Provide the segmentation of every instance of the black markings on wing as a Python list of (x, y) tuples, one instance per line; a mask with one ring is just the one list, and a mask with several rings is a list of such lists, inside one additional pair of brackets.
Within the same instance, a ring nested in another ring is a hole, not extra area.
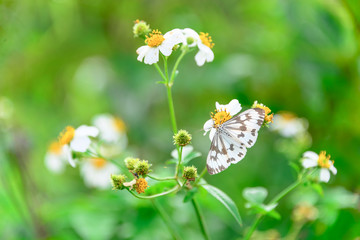
[(216, 174), (224, 170), (229, 167), (230, 163), (228, 161), (227, 149), (226, 149), (224, 141), (220, 134), (218, 130), (217, 130), (213, 138), (211, 145), (210, 150), (207, 157), (207, 169), (210, 175)]

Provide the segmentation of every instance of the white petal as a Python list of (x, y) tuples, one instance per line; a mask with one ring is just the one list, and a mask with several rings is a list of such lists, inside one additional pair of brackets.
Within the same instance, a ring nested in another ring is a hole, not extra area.
[(179, 29), (174, 29), (164, 34), (164, 36), (165, 40), (162, 42), (168, 42), (172, 44), (172, 48), (175, 45), (180, 43), (183, 42), (184, 36), (181, 30)]
[(199, 66), (203, 66), (206, 60), (206, 56), (204, 52), (200, 51), (198, 51), (198, 52), (195, 56), (195, 60), (197, 65)]
[(328, 182), (330, 178), (330, 173), (328, 169), (324, 168), (323, 167), (320, 171), (320, 181), (324, 182)]
[(147, 45), (143, 46), (142, 46), (137, 49), (136, 52), (138, 55), (137, 60), (141, 62), (142, 62), (142, 61), (144, 57), (150, 49), (151, 48)]
[(52, 172), (57, 174), (63, 172), (65, 167), (65, 163), (62, 158), (62, 156), (61, 154), (57, 154), (47, 153), (45, 157), (45, 164), (48, 169)]
[(213, 127), (214, 123), (213, 119), (208, 119), (210, 120), (206, 121), (203, 127), (204, 131), (205, 131), (204, 135), (206, 135), (207, 132)]
[(147, 64), (151, 65), (158, 62), (159, 60), (159, 48), (157, 47), (153, 48), (150, 48), (148, 52), (147, 52), (145, 56), (144, 63)]
[(303, 154), (303, 158), (307, 158), (310, 159), (315, 160), (317, 161), (319, 157), (319, 155), (312, 151), (308, 151)]
[(183, 159), (193, 151), (193, 146), (189, 145), (188, 145), (184, 147), (183, 146), (182, 153), (182, 159)]
[(331, 161), (331, 165), (329, 169), (335, 176), (337, 174), (337, 170), (334, 166), (332, 162)]
[(91, 143), (91, 141), (89, 137), (83, 136), (85, 137), (77, 137), (72, 140), (70, 144), (70, 148), (77, 152), (85, 152), (89, 147)]
[(237, 113), (241, 111), (241, 105), (237, 99), (234, 99), (230, 101), (229, 104), (225, 105), (222, 105), (217, 102), (216, 103), (216, 108), (218, 111), (223, 110), (225, 110), (230, 113), (231, 116), (233, 116), (237, 114)]
[(77, 166), (76, 165), (74, 160), (72, 156), (72, 152), (69, 146), (67, 145), (66, 144), (63, 148), (64, 151), (67, 157), (69, 164), (73, 167)]
[(210, 141), (212, 141), (214, 136), (216, 132), (216, 130), (217, 129), (213, 128), (210, 130), (209, 139), (210, 137)]
[(164, 56), (170, 56), (172, 52), (173, 46), (175, 46), (170, 43), (172, 42), (169, 42), (165, 40), (164, 40), (162, 44), (159, 47), (159, 49)]
[(202, 52), (205, 57), (207, 63), (208, 62), (212, 62), (214, 59), (214, 54), (212, 50), (207, 46), (201, 43), (201, 40), (200, 42), (199, 40), (198, 45), (200, 52)]
[(303, 158), (302, 164), (304, 168), (309, 168), (316, 167), (318, 165), (317, 160), (315, 161), (312, 159), (305, 158), (304, 160)]
[(95, 127), (91, 126), (83, 125), (79, 127), (75, 130), (75, 133), (74, 138), (81, 137), (89, 136), (94, 137), (95, 137), (99, 134), (99, 130)]
[[(200, 38), (197, 32), (192, 29), (188, 28), (183, 29), (182, 31), (184, 35), (183, 43), (184, 45), (188, 45), (188, 46), (189, 47), (193, 47), (197, 45), (197, 44), (200, 40)], [(193, 43), (189, 44), (189, 46), (187, 40), (188, 38), (192, 38), (194, 41)]]

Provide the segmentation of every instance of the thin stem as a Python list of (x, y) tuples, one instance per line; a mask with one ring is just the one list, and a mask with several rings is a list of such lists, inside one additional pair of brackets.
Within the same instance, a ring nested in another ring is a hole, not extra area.
[(154, 65), (157, 70), (161, 76), (164, 81), (167, 82), (167, 79), (164, 74), (156, 62)]
[(175, 77), (176, 71), (180, 62), (185, 55), (187, 51), (185, 50), (183, 50), (181, 54), (176, 61), (172, 71), (169, 83), (170, 86), (172, 86), (175, 79)]
[(135, 197), (141, 199), (151, 199), (167, 195), (174, 192), (178, 191), (180, 188), (179, 184), (178, 186), (177, 184), (175, 187), (167, 191), (161, 193), (148, 196), (141, 196), (134, 193), (128, 189), (127, 190)]
[(167, 85), (166, 88), (167, 88), (167, 92), (169, 108), (171, 121), (172, 125), (173, 133), (176, 134), (177, 132), (177, 127), (175, 114), (173, 102), (171, 90), (171, 87)]
[(245, 240), (251, 239), (250, 238), (255, 230), (262, 219), (264, 215), (258, 214), (260, 215), (257, 215), (251, 227), (247, 233), (244, 239)]
[(168, 70), (167, 61), (167, 57), (166, 57), (162, 55), (163, 56), (164, 64), (165, 78), (166, 76), (167, 81), (166, 81), (168, 85), (169, 79)]
[(178, 150), (178, 162), (176, 166), (175, 174), (175, 178), (178, 178), (179, 173), (180, 169), (180, 165), (182, 160), (182, 153), (183, 147), (180, 146)]
[(176, 229), (176, 228), (171, 219), (164, 209), (162, 207), (155, 199), (151, 199), (151, 201), (155, 209), (159, 214), (162, 218), (169, 231), (173, 238), (173, 239), (177, 240), (181, 239), (181, 238), (179, 234)]
[(201, 179), (202, 177), (203, 179), (203, 176), (207, 173), (207, 169), (205, 166), (204, 168), (195, 182), (196, 185)]
[(148, 177), (155, 180), (160, 181), (164, 181), (175, 180), (176, 182), (176, 178), (174, 177), (167, 177), (163, 178), (155, 177), (151, 175), (147, 175), (147, 177)]
[(196, 199), (194, 198), (193, 197), (191, 201), (196, 213), (197, 218), (203, 235), (204, 237), (204, 239), (208, 240), (210, 239), (209, 236), (207, 229), (204, 222), (204, 216), (202, 214), (199, 206)]

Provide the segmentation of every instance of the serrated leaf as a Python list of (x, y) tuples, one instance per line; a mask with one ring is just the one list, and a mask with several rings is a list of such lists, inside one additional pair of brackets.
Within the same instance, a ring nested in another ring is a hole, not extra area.
[(261, 187), (255, 187), (253, 188), (245, 188), (243, 191), (243, 197), (248, 201), (251, 203), (255, 203), (259, 204), (263, 203), (268, 194), (267, 190), (265, 188)]
[(188, 191), (187, 192), (184, 198), (183, 202), (187, 202), (191, 200), (195, 195), (198, 191), (198, 188), (195, 187)]
[(199, 152), (194, 151), (190, 153), (186, 156), (184, 158), (182, 162), (183, 164), (187, 164), (188, 163), (192, 160), (196, 158), (201, 156), (202, 154)]
[(224, 205), (233, 216), (240, 226), (242, 225), (242, 221), (237, 207), (233, 200), (227, 195), (219, 189), (211, 185), (207, 184), (203, 185), (201, 185), (205, 190), (213, 196), (220, 202)]

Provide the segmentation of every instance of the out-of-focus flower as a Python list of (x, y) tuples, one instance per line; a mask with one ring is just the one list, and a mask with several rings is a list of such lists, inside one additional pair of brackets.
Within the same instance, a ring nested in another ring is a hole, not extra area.
[(294, 137), (306, 133), (308, 127), (308, 123), (306, 119), (299, 118), (294, 115), (293, 113), (287, 112), (282, 112), (275, 115), (274, 116), (273, 120), (274, 120), (273, 124), (271, 124), (270, 129), (271, 130), (279, 132), (280, 135), (284, 137)]
[(59, 139), (59, 143), (62, 145), (65, 152), (67, 156), (69, 162), (71, 166), (75, 167), (75, 162), (72, 156), (72, 151), (78, 152), (82, 152), (82, 153), (89, 149), (91, 142), (90, 136), (91, 137), (95, 137), (99, 134), (99, 130), (95, 127), (83, 125), (76, 129), (70, 126), (67, 126), (64, 131), (60, 134)]
[(87, 159), (84, 159), (84, 160), (80, 166), (80, 171), (85, 183), (87, 187), (93, 187), (101, 189), (105, 189), (111, 186), (111, 181), (109, 177), (111, 174), (115, 174), (118, 172), (118, 168), (115, 165), (108, 161), (102, 158), (91, 158)]
[(133, 28), (134, 37), (141, 37), (145, 38), (145, 36), (149, 34), (151, 31), (150, 27), (145, 21), (136, 19), (138, 20), (135, 20)]
[(211, 49), (213, 48), (214, 44), (211, 37), (208, 33), (205, 33), (201, 32), (200, 35), (192, 29), (188, 28), (186, 28), (181, 31), (184, 35), (183, 42), (182, 42), (184, 46), (187, 46), (191, 48), (197, 46), (199, 49), (198, 53), (195, 56), (195, 60), (198, 66), (203, 66), (205, 62), (212, 62), (214, 58), (214, 54), (212, 50)]
[(55, 173), (61, 173), (63, 172), (65, 167), (68, 162), (67, 156), (63, 146), (58, 142), (57, 141), (52, 143), (51, 143), (45, 156), (45, 164), (48, 169), (52, 172)]
[(125, 188), (124, 184), (125, 182), (126, 176), (122, 174), (118, 175), (115, 175), (111, 174), (111, 181), (113, 186), (113, 190), (121, 190)]
[(292, 217), (293, 221), (297, 222), (301, 222), (314, 221), (318, 216), (318, 209), (312, 205), (306, 202), (301, 202), (297, 204), (292, 213)]
[(334, 166), (334, 162), (330, 159), (330, 155), (326, 156), (326, 152), (325, 151), (321, 151), (319, 155), (312, 151), (308, 151), (303, 154), (302, 164), (304, 168), (310, 168), (319, 167), (320, 171), (319, 180), (323, 182), (328, 182), (330, 178), (330, 171), (335, 175), (337, 174), (337, 170)]
[(138, 55), (137, 60), (142, 62), (144, 58), (144, 63), (150, 65), (159, 62), (159, 51), (165, 56), (170, 56), (172, 52), (175, 45), (181, 43), (183, 40), (183, 35), (181, 29), (173, 29), (162, 36), (161, 31), (155, 30), (147, 36), (145, 42), (147, 45), (139, 47), (136, 51)]
[(252, 108), (260, 108), (264, 110), (265, 110), (265, 116), (264, 123), (262, 123), (266, 126), (271, 123), (273, 123), (273, 114), (270, 114), (271, 110), (270, 108), (261, 103), (258, 103), (258, 101), (255, 101), (252, 106)]
[(122, 119), (116, 117), (109, 114), (101, 114), (95, 116), (92, 121), (94, 126), (99, 129), (99, 138), (104, 141), (108, 143), (112, 143), (119, 142), (126, 146), (127, 142), (126, 132), (126, 128), (125, 124)]

